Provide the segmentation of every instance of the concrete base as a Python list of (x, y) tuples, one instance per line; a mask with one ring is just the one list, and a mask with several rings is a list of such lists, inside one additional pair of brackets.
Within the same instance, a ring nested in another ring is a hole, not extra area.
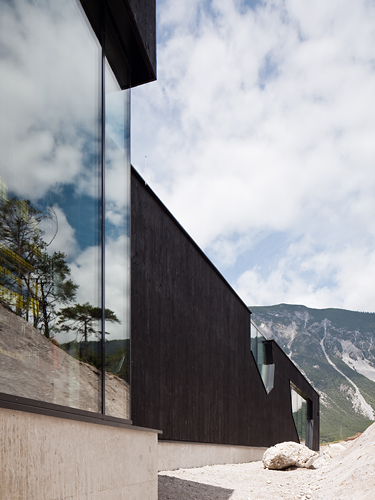
[(208, 465), (221, 464), (229, 464), (242, 463), (261, 460), (266, 449), (262, 447), (255, 447), (199, 443), (168, 441), (164, 441), (160, 440), (158, 444), (158, 470), (174, 470), (180, 468), (185, 468), (200, 467)]
[(157, 500), (157, 433), (139, 430), (112, 427), (4, 409), (0, 409), (0, 498), (8, 500)]

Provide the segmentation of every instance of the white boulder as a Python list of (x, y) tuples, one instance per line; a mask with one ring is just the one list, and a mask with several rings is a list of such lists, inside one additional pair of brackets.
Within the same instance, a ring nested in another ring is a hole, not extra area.
[(327, 454), (330, 458), (333, 458), (337, 456), (342, 454), (345, 450), (346, 452), (346, 447), (343, 445), (339, 443), (334, 443), (336, 444), (329, 444), (323, 454)]
[(273, 469), (284, 469), (293, 466), (306, 468), (310, 468), (315, 460), (318, 458), (319, 454), (313, 451), (304, 445), (294, 442), (284, 442), (268, 448), (265, 452), (262, 459), (264, 468)]

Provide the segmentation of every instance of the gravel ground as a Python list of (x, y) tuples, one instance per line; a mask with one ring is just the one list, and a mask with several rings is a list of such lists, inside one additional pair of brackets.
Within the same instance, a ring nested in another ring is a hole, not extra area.
[(174, 471), (164, 471), (159, 474), (159, 500), (261, 500), (265, 499), (308, 500), (375, 500), (375, 423), (357, 439), (323, 447), (313, 469), (293, 468), (281, 471), (264, 469), (261, 461), (231, 465), (220, 465), (189, 469), (181, 469)]

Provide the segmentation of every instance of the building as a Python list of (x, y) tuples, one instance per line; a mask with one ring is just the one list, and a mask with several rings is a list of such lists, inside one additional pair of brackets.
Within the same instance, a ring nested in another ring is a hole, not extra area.
[(0, 2), (0, 458), (0, 499), (157, 500), (157, 468), (178, 467), (182, 448), (192, 466), (208, 463), (257, 459), (264, 448), (281, 440), (303, 438), (313, 449), (319, 446), (319, 399), (312, 387), (274, 342), (266, 340), (251, 323), (250, 311), (197, 246), (130, 165), (130, 88), (156, 79), (155, 32), (155, 0), (10, 0)]
[(131, 185), (132, 207), (132, 277), (131, 282), (132, 312), (132, 420), (138, 425), (160, 429), (164, 432), (159, 437), (159, 469), (165, 469), (221, 462), (238, 462), (261, 458), (265, 448), (280, 442), (306, 440), (306, 444), (315, 450), (319, 450), (319, 396), (302, 374), (274, 341), (267, 341), (251, 321), (251, 314), (248, 308), (137, 172), (133, 168)]

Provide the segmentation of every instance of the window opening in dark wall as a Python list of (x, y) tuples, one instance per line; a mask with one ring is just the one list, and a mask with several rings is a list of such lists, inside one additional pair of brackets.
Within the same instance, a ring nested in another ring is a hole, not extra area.
[(298, 387), (291, 383), (291, 404), (293, 417), (297, 432), (301, 443), (305, 444), (307, 447), (312, 448), (313, 434), (313, 408), (312, 401), (306, 397)]
[(266, 339), (264, 335), (259, 330), (251, 320), (250, 330), (251, 332), (251, 349), (264, 385), (264, 386), (268, 395), (274, 386), (275, 365), (273, 363), (272, 342)]

